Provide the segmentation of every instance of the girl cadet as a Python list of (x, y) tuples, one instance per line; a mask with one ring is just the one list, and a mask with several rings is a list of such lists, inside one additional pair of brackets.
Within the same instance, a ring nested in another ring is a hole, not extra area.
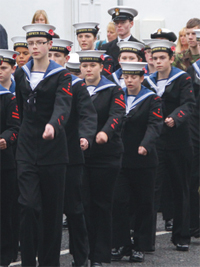
[(30, 53), (33, 58), (25, 65), (17, 70), (15, 74), (16, 86), (16, 93), (21, 122), (21, 127), (19, 133), (16, 156), (19, 188), (20, 192), (19, 201), (21, 209), (20, 228), (20, 240), (21, 248), (22, 266), (36, 266), (36, 257), (38, 249), (38, 256), (39, 266), (60, 266), (59, 262), (62, 232), (62, 225), (64, 194), (64, 186), (66, 171), (66, 164), (68, 160), (66, 133), (64, 128), (68, 120), (70, 113), (72, 100), (71, 83), (71, 76), (67, 70), (53, 61), (49, 61), (48, 56), (49, 50), (52, 46), (52, 38), (54, 26), (46, 24), (33, 24), (22, 27), (26, 32), (26, 37)]
[[(99, 30), (98, 25), (100, 24), (96, 22), (81, 22), (83, 23), (79, 23), (73, 24), (73, 25), (76, 31), (77, 37), (81, 50), (94, 50), (95, 48), (95, 42), (97, 38), (98, 37), (96, 37)], [(112, 57), (111, 57), (106, 54), (104, 54), (103, 68), (101, 74), (105, 76), (106, 76), (110, 75), (113, 71), (113, 67), (114, 63)]]
[(123, 121), (122, 138), (124, 149), (124, 153), (122, 159), (122, 169), (115, 188), (115, 194), (117, 197), (114, 202), (114, 209), (116, 205), (115, 217), (112, 224), (115, 224), (115, 220), (120, 220), (121, 224), (117, 224), (119, 228), (114, 227), (113, 236), (120, 248), (118, 253), (112, 254), (112, 260), (119, 260), (124, 256), (128, 253), (120, 246), (131, 247), (130, 228), (130, 211), (135, 213), (134, 236), (134, 249), (130, 254), (130, 261), (139, 262), (144, 261), (144, 252), (151, 250), (152, 246), (154, 215), (154, 188), (156, 171), (156, 167), (158, 163), (156, 148), (156, 141), (161, 131), (163, 123), (161, 105), (161, 99), (153, 92), (142, 85), (144, 78), (144, 68), (147, 63), (133, 62), (120, 62), (124, 79), (126, 85), (125, 92), (126, 114)]
[(0, 50), (0, 54), (4, 56), (0, 56), (0, 73), (1, 77), (0, 86), (0, 190), (1, 188), (0, 201), (1, 218), (0, 231), (1, 235), (0, 242), (0, 266), (8, 266), (12, 261), (16, 255), (14, 255), (15, 251), (15, 247), (13, 245), (14, 229), (12, 224), (12, 220), (14, 211), (14, 206), (16, 206), (17, 200), (15, 197), (16, 195), (16, 165), (14, 151), (13, 147), (16, 143), (20, 123), (19, 119), (19, 115), (15, 96), (9, 91), (10, 85), (5, 83), (3, 84), (7, 86), (5, 87), (1, 85), (1, 82), (7, 77), (8, 82), (11, 82), (10, 77), (12, 72), (14, 71), (13, 68), (15, 64), (15, 60), (16, 52), (2, 49), (4, 50)]
[[(88, 237), (85, 220), (82, 198), (82, 177), (84, 160), (83, 151), (90, 147), (96, 133), (97, 125), (97, 115), (91, 99), (85, 84), (81, 79), (73, 75), (72, 76), (72, 94), (73, 92), (72, 106), (69, 119), (65, 128), (67, 138), (69, 157), (69, 161), (67, 168), (65, 183), (64, 213), (67, 217), (69, 229), (70, 245), (70, 252), (73, 256), (74, 259), (73, 266), (78, 267), (83, 267), (87, 266), (89, 250)], [(68, 55), (71, 49), (72, 43), (71, 41), (56, 38), (55, 40), (53, 37), (53, 45), (49, 52), (49, 57), (57, 63), (64, 66), (70, 56)]]
[(113, 190), (115, 181), (120, 169), (121, 161), (121, 156), (123, 151), (123, 147), (121, 137), (121, 122), (125, 112), (124, 93), (122, 89), (114, 83), (110, 81), (100, 74), (103, 68), (102, 60), (104, 51), (96, 50), (92, 51), (84, 51), (76, 52), (79, 54), (81, 64), (80, 68), (85, 80), (87, 88), (92, 100), (98, 116), (98, 122), (96, 135), (92, 145), (89, 151), (85, 152), (85, 161), (83, 181), (84, 201), (84, 205), (89, 236), (90, 252), (89, 258), (90, 258), (92, 267), (102, 266), (102, 262), (110, 263), (111, 257), (111, 214)]
[(171, 180), (174, 202), (174, 220), (172, 234), (172, 241), (178, 251), (188, 251), (190, 241), (189, 224), (190, 220), (189, 215), (189, 181), (191, 173), (192, 155), (192, 145), (189, 128), (189, 120), (195, 103), (191, 78), (188, 74), (181, 70), (171, 66), (174, 59), (173, 52), (175, 48), (173, 43), (167, 40), (158, 40), (157, 42), (149, 43), (150, 49), (151, 47), (153, 61), (157, 71), (145, 79), (144, 83), (148, 88), (153, 88), (162, 99), (164, 123), (160, 137), (157, 143), (157, 149), (159, 160), (159, 164), (157, 172), (155, 191), (155, 218), (159, 204), (162, 181), (164, 176), (168, 176)]
[[(142, 61), (142, 59), (140, 55), (141, 54), (141, 50), (145, 47), (142, 43), (129, 41), (125, 41), (121, 42), (118, 42), (117, 45), (119, 48), (119, 54), (118, 58), (119, 62), (137, 62)], [(124, 79), (122, 74), (122, 70), (120, 67), (118, 70), (114, 72), (109, 76), (107, 78), (114, 82), (123, 88), (125, 87), (125, 84)]]
[(28, 49), (28, 45), (25, 37), (20, 36), (16, 36), (10, 39), (14, 42), (14, 44), (13, 49), (19, 53), (16, 58), (16, 62), (18, 67), (21, 67), (27, 63), (30, 57), (30, 54)]

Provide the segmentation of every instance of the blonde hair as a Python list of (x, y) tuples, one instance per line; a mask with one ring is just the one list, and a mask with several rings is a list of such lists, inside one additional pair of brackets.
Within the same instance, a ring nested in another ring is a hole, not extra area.
[(184, 49), (182, 47), (180, 37), (182, 35), (186, 35), (186, 27), (184, 27), (179, 31), (179, 35), (176, 47), (176, 51), (174, 52), (179, 53), (181, 53)]
[(39, 17), (41, 14), (43, 16), (45, 20), (45, 24), (49, 24), (49, 22), (47, 14), (45, 11), (46, 10), (37, 10), (34, 15), (32, 19), (32, 22), (30, 23), (35, 24), (35, 22)]
[(110, 21), (107, 26), (107, 30), (110, 29), (114, 31), (115, 33), (116, 31), (115, 25), (113, 21)]

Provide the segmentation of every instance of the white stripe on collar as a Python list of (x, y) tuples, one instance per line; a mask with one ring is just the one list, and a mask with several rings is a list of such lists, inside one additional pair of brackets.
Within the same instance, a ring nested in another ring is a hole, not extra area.
[(78, 82), (79, 81), (81, 81), (81, 79), (77, 77), (76, 79), (72, 81), (72, 86)]
[(147, 98), (148, 96), (156, 94), (153, 92), (149, 92), (144, 95), (140, 97), (135, 101), (133, 102), (129, 110), (130, 113), (130, 110), (134, 109), (137, 105), (139, 103), (143, 100)]
[(116, 83), (120, 86), (121, 86), (120, 83), (120, 81), (117, 76), (115, 72), (113, 73), (112, 74), (112, 75)]
[(193, 66), (198, 76), (196, 77), (200, 78), (200, 69), (196, 62), (192, 64), (194, 65)]
[(113, 83), (109, 84), (106, 84), (101, 86), (96, 89), (95, 88), (95, 93), (102, 90), (112, 86), (113, 87), (117, 85)]

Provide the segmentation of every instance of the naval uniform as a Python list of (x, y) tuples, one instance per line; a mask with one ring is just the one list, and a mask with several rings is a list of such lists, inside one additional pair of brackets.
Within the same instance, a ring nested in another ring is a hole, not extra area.
[[(161, 131), (163, 123), (161, 103), (161, 99), (153, 92), (142, 85), (141, 90), (137, 96), (128, 95), (127, 88), (125, 90), (126, 115), (123, 120), (122, 139), (124, 146), (124, 151), (122, 159), (122, 169), (115, 185), (114, 195), (113, 216), (113, 247), (127, 246), (131, 245), (130, 232), (130, 212), (135, 213), (134, 240), (134, 249), (137, 251), (146, 251), (151, 250), (153, 233), (152, 232), (154, 220), (154, 190), (156, 169), (158, 162), (156, 147), (156, 141)], [(147, 155), (145, 156), (137, 154), (139, 145), (145, 147), (147, 151)]]
[[(159, 206), (162, 183), (162, 179), (166, 174), (171, 179), (174, 201), (174, 217), (172, 236), (172, 241), (175, 245), (179, 244), (182, 245), (189, 244), (190, 240), (189, 227), (189, 183), (191, 171), (192, 157), (192, 145), (188, 122), (189, 122), (192, 111), (195, 103), (194, 100), (193, 89), (190, 76), (186, 73), (178, 68), (172, 67), (171, 71), (161, 94), (164, 119), (171, 116), (175, 122), (175, 127), (169, 127), (164, 123), (160, 137), (157, 143), (157, 148), (159, 160), (155, 190), (155, 217)], [(159, 92), (158, 82), (157, 77), (159, 72), (156, 72), (144, 80), (144, 85)]]
[(200, 105), (200, 60), (196, 61), (198, 62), (193, 63), (193, 65), (189, 68), (187, 72), (188, 72), (192, 79), (193, 84), (196, 103), (193, 114), (192, 115), (190, 121), (190, 126), (193, 145), (194, 153), (192, 171), (190, 189), (190, 224), (191, 232), (196, 229), (197, 231), (196, 235), (199, 235), (200, 221), (200, 211), (199, 194), (198, 189), (199, 191), (200, 175), (199, 163), (200, 161), (199, 155), (200, 143), (200, 109), (199, 111)]
[(13, 258), (13, 246), (12, 242), (13, 234), (12, 222), (13, 206), (15, 192), (16, 180), (16, 166), (13, 145), (16, 144), (19, 128), (20, 123), (18, 110), (16, 102), (16, 97), (12, 93), (2, 86), (0, 84), (0, 138), (5, 139), (7, 144), (7, 148), (0, 151), (0, 177), (1, 187), (0, 185), (1, 193), (1, 228), (0, 257), (0, 265), (9, 265)]
[(112, 74), (112, 73), (114, 69), (114, 62), (111, 56), (110, 56), (106, 54), (103, 55), (104, 59), (102, 63), (103, 65), (103, 69), (101, 73), (101, 75), (105, 75), (103, 76), (107, 77)]
[(85, 152), (85, 160), (83, 182), (84, 205), (86, 217), (86, 221), (89, 235), (90, 251), (90, 257), (91, 262), (105, 262), (109, 263), (111, 259), (111, 214), (113, 190), (115, 181), (120, 169), (121, 161), (121, 157), (123, 150), (123, 146), (121, 138), (121, 123), (125, 112), (124, 93), (120, 87), (102, 76), (98, 86), (87, 86), (90, 95), (98, 116), (97, 133), (101, 131), (105, 132), (109, 138), (106, 144), (97, 144), (94, 138), (94, 140), (90, 150)]
[(67, 137), (69, 156), (69, 162), (67, 168), (65, 187), (65, 193), (64, 212), (67, 216), (70, 240), (70, 252), (74, 258), (75, 266), (83, 266), (87, 259), (88, 258), (89, 250), (88, 234), (87, 233), (84, 212), (82, 198), (82, 179), (84, 159), (83, 152), (80, 147), (80, 138), (86, 138), (90, 147), (96, 132), (97, 122), (97, 115), (89, 94), (83, 81), (79, 78), (71, 74), (72, 78), (72, 91), (73, 95), (71, 112), (69, 119), (65, 128)]
[[(120, 52), (120, 48), (117, 45), (118, 41), (119, 41), (117, 37), (116, 39), (108, 43), (102, 45), (102, 50), (106, 50), (106, 54), (112, 57), (114, 61), (114, 70), (118, 70), (116, 69), (120, 68), (120, 66), (118, 61), (118, 57)], [(131, 35), (128, 41), (139, 42), (140, 42), (140, 41), (136, 39)]]
[[(66, 164), (68, 160), (67, 144), (66, 135), (64, 127), (69, 117), (72, 99), (71, 86), (71, 76), (68, 71), (56, 63), (50, 60), (49, 65), (43, 77), (34, 89), (32, 88), (30, 82), (33, 59), (15, 73), (17, 103), (18, 103), (20, 116), (22, 122), (19, 134), (16, 156), (18, 171), (18, 180), (20, 193), (19, 202), (21, 207), (20, 230), (20, 240), (21, 246), (22, 266), (36, 266), (36, 255), (38, 247), (38, 238), (40, 246), (38, 254), (39, 266), (59, 266), (59, 261), (62, 230), (62, 221), (64, 193), (64, 186), (66, 170)], [(53, 140), (44, 140), (42, 136), (47, 123), (51, 124), (55, 130), (55, 135)], [(38, 237), (38, 226), (40, 230), (40, 234)]]

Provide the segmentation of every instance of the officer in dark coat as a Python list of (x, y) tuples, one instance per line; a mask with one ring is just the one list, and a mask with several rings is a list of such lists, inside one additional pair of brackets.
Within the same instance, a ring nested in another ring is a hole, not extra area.
[(16, 155), (18, 171), (18, 178), (20, 194), (19, 201), (21, 207), (20, 230), (20, 238), (22, 262), (22, 266), (36, 266), (36, 257), (38, 249), (38, 260), (40, 266), (59, 266), (59, 262), (62, 232), (62, 224), (64, 193), (64, 186), (66, 171), (66, 164), (68, 160), (67, 142), (66, 138), (65, 127), (70, 114), (72, 100), (71, 83), (71, 75), (67, 70), (53, 61), (49, 61), (48, 56), (49, 49), (52, 47), (52, 37), (55, 26), (44, 24), (33, 24), (22, 27), (26, 32), (27, 41), (30, 53), (33, 58), (25, 65), (15, 73), (17, 104), (18, 102), (21, 124)]
[(112, 20), (113, 20), (116, 26), (116, 31), (118, 35), (118, 37), (114, 40), (108, 43), (102, 45), (102, 50), (106, 50), (106, 54), (110, 55), (113, 58), (114, 62), (114, 68), (115, 72), (118, 68), (120, 68), (119, 64), (118, 64), (119, 48), (117, 45), (118, 42), (123, 41), (128, 41), (139, 42), (139, 40), (138, 40), (131, 35), (131, 27), (132, 29), (134, 23), (133, 20), (136, 15), (137, 17), (138, 11), (130, 7), (118, 6), (108, 9), (108, 13), (112, 16)]
[(121, 137), (121, 122), (125, 111), (124, 94), (121, 88), (104, 77), (100, 75), (103, 65), (101, 64), (103, 51), (98, 50), (94, 51), (86, 51), (76, 52), (80, 55), (81, 71), (84, 76), (88, 91), (90, 95), (98, 116), (98, 122), (96, 135), (90, 150), (85, 152), (85, 160), (83, 180), (84, 201), (84, 205), (86, 216), (86, 220), (89, 236), (90, 252), (89, 259), (90, 257), (92, 267), (102, 266), (102, 262), (106, 262), (109, 263), (111, 259), (111, 216), (112, 198), (115, 181), (120, 169), (121, 157), (123, 151), (123, 147)]
[(189, 223), (189, 184), (191, 172), (192, 158), (192, 144), (189, 127), (189, 122), (192, 111), (195, 104), (191, 77), (186, 73), (177, 68), (171, 66), (173, 59), (173, 54), (174, 48), (173, 43), (166, 40), (160, 40), (149, 44), (152, 50), (152, 58), (157, 71), (145, 79), (144, 85), (155, 90), (162, 99), (162, 103), (164, 119), (164, 125), (159, 139), (157, 143), (157, 148), (159, 160), (159, 167), (157, 172), (157, 176), (155, 192), (155, 212), (159, 211), (158, 210), (162, 181), (164, 175), (168, 175), (169, 179), (171, 179), (174, 201), (174, 220), (172, 234), (172, 241), (178, 251), (188, 251), (190, 242)]

